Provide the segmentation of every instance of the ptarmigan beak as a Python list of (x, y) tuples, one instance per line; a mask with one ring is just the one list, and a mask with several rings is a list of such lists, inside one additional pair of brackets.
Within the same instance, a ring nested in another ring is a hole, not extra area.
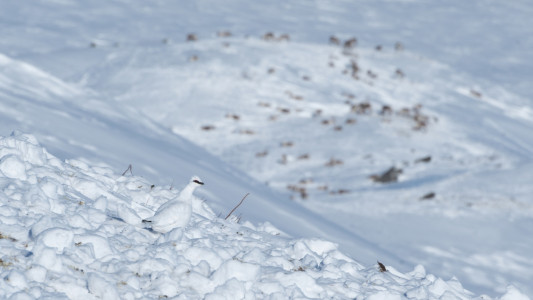
[(195, 179), (194, 181), (193, 179), (193, 182), (199, 184), (200, 185), (204, 185), (204, 183), (200, 181)]

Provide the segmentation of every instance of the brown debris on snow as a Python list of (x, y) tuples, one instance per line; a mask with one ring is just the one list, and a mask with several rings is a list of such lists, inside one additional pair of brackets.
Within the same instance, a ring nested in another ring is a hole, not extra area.
[(397, 182), (398, 180), (399, 175), (403, 172), (403, 170), (395, 167), (392, 167), (388, 169), (388, 170), (381, 174), (375, 174), (370, 176), (369, 178), (375, 182), (384, 183)]

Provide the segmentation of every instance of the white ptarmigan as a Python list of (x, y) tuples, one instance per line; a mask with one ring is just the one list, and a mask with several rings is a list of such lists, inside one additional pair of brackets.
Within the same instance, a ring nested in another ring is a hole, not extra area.
[(193, 176), (190, 182), (180, 193), (177, 198), (171, 200), (161, 205), (152, 217), (142, 220), (142, 222), (150, 224), (152, 230), (161, 233), (166, 233), (176, 228), (181, 228), (186, 226), (190, 220), (192, 212), (192, 194), (197, 187), (204, 184), (199, 177)]

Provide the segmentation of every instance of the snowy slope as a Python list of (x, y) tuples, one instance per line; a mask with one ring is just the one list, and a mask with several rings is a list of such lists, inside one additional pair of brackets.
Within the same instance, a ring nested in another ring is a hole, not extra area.
[[(295, 204), (244, 174), (222, 162), (205, 151), (148, 120), (143, 116), (116, 103), (106, 100), (91, 90), (79, 89), (28, 65), (3, 56), (1, 63), (4, 76), (0, 77), (0, 92), (3, 96), (0, 123), (7, 136), (9, 130), (30, 131), (44, 140), (53, 151), (64, 158), (83, 158), (122, 171), (132, 164), (134, 174), (141, 174), (155, 185), (165, 185), (188, 180), (191, 174), (197, 174), (210, 183), (203, 194), (221, 215), (231, 210), (246, 193), (252, 194), (244, 205), (237, 212), (254, 222), (276, 221), (276, 225), (285, 232), (294, 236), (328, 238), (338, 242), (343, 241), (343, 249), (358, 253), (363, 261), (372, 262), (379, 258), (393, 261), (399, 266), (407, 266), (402, 259), (353, 233)], [(23, 79), (25, 84), (19, 84)]]
[[(533, 7), (526, 1), (455, 1), (442, 5), (420, 1), (294, 2), (277, 5), (245, 2), (182, 1), (176, 5), (163, 0), (134, 5), (124, 1), (58, 1), (28, 5), (12, 2), (1, 3), (0, 52), (45, 70), (47, 74), (3, 57), (2, 135), (16, 128), (36, 134), (49, 150), (63, 158), (78, 157), (103, 162), (120, 171), (132, 162), (135, 172), (159, 184), (187, 180), (191, 173), (212, 176), (210, 191), (204, 194), (221, 211), (226, 211), (248, 191), (258, 196), (240, 208), (245, 220), (270, 221), (283, 230), (297, 236), (321, 235), (336, 241), (354, 257), (367, 264), (386, 256), (394, 266), (423, 264), (431, 272), (445, 278), (455, 276), (472, 291), (497, 295), (511, 282), (532, 294), (532, 214), (531, 191), (533, 146), (531, 95), (533, 26), (527, 26)], [(287, 196), (276, 194), (181, 139), (169, 135), (168, 129), (188, 138), (230, 164)], [(381, 185), (367, 178), (393, 166), (404, 169), (397, 183)], [(357, 36), (357, 47), (348, 51), (327, 41), (331, 34), (343, 41)], [(290, 34), (290, 41), (266, 41), (261, 38), (267, 32)], [(352, 106), (368, 101), (373, 109), (365, 114), (353, 113)], [(419, 117), (427, 117), (427, 126), (415, 131), (418, 104)], [(198, 41), (185, 42), (188, 33), (196, 33)], [(391, 107), (392, 113), (379, 114), (385, 104)], [(352, 60), (361, 68), (353, 78)], [(217, 36), (227, 29), (231, 37)], [(190, 162), (204, 161), (200, 169)], [(302, 205), (322, 216), (310, 214)], [(393, 48), (400, 41), (404, 49)]]
[[(420, 60), (412, 55), (400, 53), (377, 54), (371, 49), (358, 51), (361, 67), (370, 66), (380, 76), (375, 80), (368, 80), (363, 68), (363, 82), (357, 82), (340, 71), (350, 63), (337, 47), (300, 44), (272, 45), (257, 39), (249, 41), (232, 41), (229, 50), (221, 49), (220, 42), (213, 41), (153, 50), (154, 61), (131, 59), (126, 68), (121, 62), (116, 73), (107, 65), (91, 74), (103, 74), (100, 82), (91, 83), (111, 91), (120, 90), (122, 94), (113, 94), (120, 101), (142, 108), (156, 120), (205, 147), (225, 160), (281, 191), (296, 190), (292, 197), (343, 227), (378, 243), (415, 265), (421, 259), (434, 270), (469, 279), (471, 285), (483, 290), (499, 282), (499, 291), (506, 285), (500, 276), (523, 282), (524, 288), (532, 277), (530, 262), (531, 242), (523, 246), (523, 239), (532, 233), (528, 229), (532, 210), (530, 183), (533, 152), (531, 113), (526, 100), (506, 92), (496, 92), (511, 103), (505, 105), (484, 91), (481, 100), (470, 93), (475, 81), (465, 75), (453, 80), (434, 79), (429, 85), (423, 78), (454, 78), (456, 72), (433, 62), (424, 61), (425, 72), (419, 75), (411, 66), (421, 64)], [(375, 184), (368, 180), (369, 175), (385, 171), (392, 165), (404, 169), (399, 183), (390, 185)], [(423, 102), (422, 114), (429, 117), (428, 127), (414, 131), (413, 106)], [(397, 56), (408, 78), (393, 78), (395, 69), (385, 64)], [(374, 109), (368, 114), (352, 113), (351, 106), (364, 101), (371, 103)], [(201, 59), (196, 62), (183, 62), (193, 48)], [(505, 261), (504, 265), (493, 268), (485, 263), (495, 258)], [(340, 66), (331, 71), (327, 66), (329, 56), (339, 57), (334, 63)], [(379, 115), (383, 105), (389, 105), (394, 111), (389, 115)], [(418, 200), (433, 192), (437, 197), (429, 201)], [(275, 65), (276, 75), (267, 74), (271, 65)], [(403, 107), (410, 108), (407, 116), (400, 115)], [(416, 161), (431, 156), (430, 164)], [(426, 231), (416, 230), (422, 224), (430, 228)], [(310, 76), (312, 83), (302, 80), (301, 76)], [(356, 94), (356, 99), (347, 99), (346, 94)], [(248, 53), (250, 61), (243, 59), (241, 53)], [(145, 82), (145, 77), (155, 78), (154, 82)], [(473, 228), (474, 236), (463, 228)], [(181, 82), (180, 88), (174, 88), (174, 82)], [(338, 160), (340, 165), (327, 166)], [(515, 230), (515, 224), (526, 230)], [(465, 262), (468, 268), (458, 270)], [(135, 87), (125, 91), (121, 87)], [(489, 217), (478, 217), (479, 212)], [(479, 232), (492, 232), (489, 236)], [(499, 239), (499, 247), (493, 244)], [(303, 100), (292, 99), (301, 96)]]
[[(456, 279), (445, 281), (425, 272), (423, 266), (418, 266), (411, 272), (403, 274), (390, 267), (384, 272), (378, 266), (364, 267), (338, 251), (335, 244), (317, 239), (290, 239), (267, 223), (255, 226), (248, 222), (241, 224), (218, 218), (204, 201), (193, 196), (193, 217), (188, 227), (161, 235), (142, 228), (140, 220), (151, 215), (158, 206), (177, 196), (177, 191), (168, 187), (151, 187), (150, 183), (141, 177), (116, 175), (110, 168), (91, 166), (76, 160), (61, 161), (43, 149), (32, 135), (17, 134), (0, 138), (0, 197), (2, 220), (0, 227), (0, 276), (0, 297), (12, 299), (150, 299), (163, 298), (190, 299), (247, 299), (264, 298), (273, 299), (298, 298), (343, 299), (347, 298), (384, 299), (406, 297), (410, 299), (470, 299), (473, 295), (464, 289)], [(502, 300), (522, 295), (511, 287)]]
[(214, 37), (219, 30), (256, 37), (268, 32), (287, 33), (295, 40), (322, 44), (332, 33), (344, 39), (355, 35), (363, 47), (381, 45), (389, 49), (397, 42), (401, 42), (417, 53), (452, 66), (488, 83), (498, 83), (509, 90), (528, 97), (533, 91), (527, 79), (532, 77), (533, 64), (531, 50), (533, 29), (528, 25), (529, 17), (533, 12), (530, 2), (526, 0), (507, 2), (493, 0), (453, 1), (442, 4), (418, 0), (406, 1), (372, 0), (327, 2), (294, 0), (289, 3), (251, 3), (240, 0), (232, 0), (222, 3), (210, 0), (170, 2), (163, 0), (153, 0), (132, 4), (125, 0), (109, 1), (97, 0), (86, 3), (70, 0), (46, 1), (35, 1), (25, 4), (14, 2), (2, 2), (0, 8), (0, 34), (4, 37), (0, 42), (0, 52), (28, 61), (63, 78), (80, 75), (80, 71), (105, 58), (105, 54), (88, 49), (91, 42), (104, 47), (144, 46), (167, 39), (171, 43), (184, 41), (186, 34), (195, 33), (201, 38)]

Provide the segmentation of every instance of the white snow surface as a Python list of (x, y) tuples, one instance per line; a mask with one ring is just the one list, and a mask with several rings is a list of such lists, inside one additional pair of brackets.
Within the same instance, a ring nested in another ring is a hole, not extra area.
[[(258, 250), (288, 247), (291, 242), (329, 240), (339, 245), (339, 251), (361, 263), (358, 273), (370, 286), (379, 259), (391, 272), (375, 273), (385, 292), (365, 295), (364, 288), (338, 289), (336, 296), (374, 299), (448, 297), (448, 286), (457, 287), (457, 280), (473, 295), (454, 287), (455, 296), (518, 299), (533, 295), (533, 57), (533, 4), (528, 0), (506, 1), (369, 1), (199, 1), (57, 0), (53, 1), (2, 1), (0, 10), (0, 135), (8, 136), (0, 150), (0, 172), (3, 195), (10, 201), (0, 219), (5, 236), (0, 252), (13, 298), (25, 298), (33, 283), (40, 282), (43, 295), (64, 289), (77, 291), (68, 298), (116, 298), (117, 294), (100, 292), (113, 286), (121, 297), (157, 296), (214, 297), (247, 296), (250, 282), (261, 282), (264, 266), (240, 267), (237, 262), (201, 263), (210, 289), (181, 294), (182, 283), (175, 284), (174, 266), (147, 296), (139, 278), (138, 292), (122, 293), (132, 283), (116, 285), (109, 278), (121, 273), (108, 266), (108, 258), (124, 252), (113, 239), (131, 240), (117, 231), (110, 237), (91, 223), (126, 228), (124, 234), (141, 231), (141, 220), (152, 215), (157, 207), (174, 196), (191, 175), (197, 174), (209, 184), (195, 193), (206, 203), (195, 200), (190, 226), (158, 237), (143, 234), (145, 246), (185, 242), (212, 233), (197, 218), (203, 217), (209, 226), (242, 233), (241, 227), (275, 237)], [(263, 299), (270, 290), (293, 296), (328, 298), (330, 282), (304, 268), (293, 277), (269, 277), (273, 284), (252, 294)], [(69, 258), (77, 264), (91, 264), (76, 282), (58, 280)], [(402, 170), (397, 182), (382, 184), (369, 179), (393, 166)], [(34, 167), (76, 170), (70, 182), (61, 173), (39, 177)], [(421, 279), (427, 270), (433, 288), (420, 279), (408, 284), (416, 288), (408, 293), (401, 281), (387, 275)], [(221, 220), (246, 193), (250, 193), (230, 223)], [(22, 240), (28, 243), (27, 256), (11, 256)], [(17, 269), (16, 259), (37, 264), (30, 269)], [(135, 250), (140, 255), (130, 261), (154, 256), (154, 252)], [(225, 273), (246, 274), (221, 284)], [(341, 44), (356, 36), (356, 46), (347, 49)], [(86, 256), (75, 259), (72, 250), (82, 249)], [(292, 281), (302, 292), (301, 296), (287, 287)], [(184, 255), (192, 265), (201, 264), (189, 254)], [(329, 42), (331, 36), (338, 38), (340, 45)], [(118, 177), (131, 163), (132, 170)], [(72, 207), (72, 199), (85, 203)], [(79, 218), (68, 214), (80, 210)], [(85, 180), (75, 180), (78, 171)], [(285, 271), (294, 266), (282, 263)], [(23, 208), (33, 212), (23, 216)]]
[(178, 191), (168, 186), (152, 186), (150, 182), (140, 177), (114, 174), (111, 169), (91, 166), (75, 160), (62, 161), (50, 154), (38, 144), (33, 136), (20, 134), (0, 138), (0, 161), (16, 158), (21, 164), (10, 164), (8, 170), (20, 176), (4, 175), (6, 167), (0, 175), (1, 234), (0, 299), (146, 299), (168, 298), (185, 299), (282, 299), (291, 298), (342, 299), (360, 297), (367, 299), (398, 299), (405, 297), (412, 299), (470, 299), (473, 295), (464, 289), (456, 279), (444, 280), (425, 272), (422, 265), (407, 273), (402, 273), (389, 266), (387, 272), (381, 272), (377, 265), (365, 267), (339, 251), (336, 244), (315, 238), (303, 239), (290, 238), (268, 223), (256, 226), (249, 222), (237, 223), (231, 218), (227, 221), (217, 216), (202, 199), (192, 196), (194, 210), (189, 225), (163, 235), (149, 231), (138, 224), (117, 217), (120, 210), (127, 208), (142, 216), (147, 215), (161, 204), (178, 197)]

